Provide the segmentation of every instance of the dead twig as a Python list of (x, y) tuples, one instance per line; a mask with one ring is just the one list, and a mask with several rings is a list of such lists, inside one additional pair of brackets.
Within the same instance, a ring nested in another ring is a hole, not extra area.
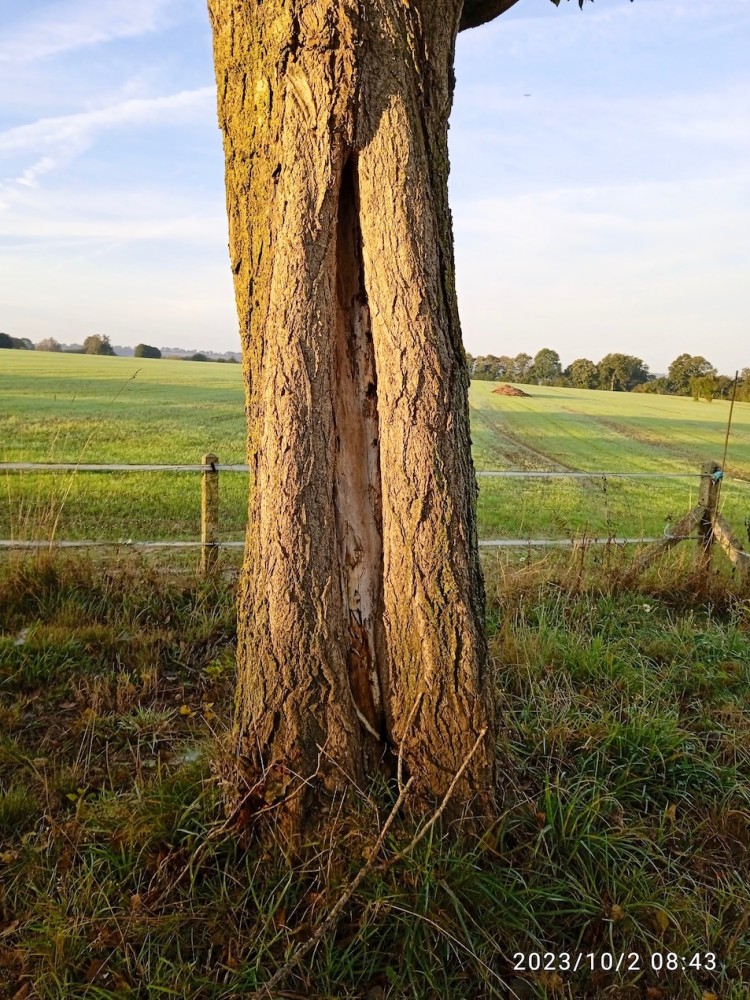
[[(315, 932), (265, 984), (251, 996), (251, 1000), (261, 1000), (265, 997), (271, 998), (271, 992), (316, 946), (335, 925), (341, 913), (367, 874), (374, 869), (384, 871), (406, 857), (421, 841), (444, 813), (460, 780), (488, 731), (486, 726), (480, 733), (471, 750), (456, 773), (439, 806), (430, 819), (403, 851), (376, 866), (376, 859), (388, 833), (406, 798), (414, 781), (413, 775), (400, 790), (398, 797), (381, 830), (370, 856), (347, 886), (325, 919)], [(421, 695), (411, 713), (415, 714)]]
[(397, 767), (397, 784), (400, 793), (403, 788), (403, 754), (404, 744), (409, 731), (424, 697), (424, 692), (420, 692), (417, 697), (407, 720), (402, 740), (399, 749)]
[(415, 836), (403, 851), (397, 852), (383, 867), (390, 867), (410, 854), (434, 826), (445, 811), (452, 797), (457, 785), (479, 747), (487, 732), (487, 726), (480, 733), (468, 755), (455, 775), (449, 787), (446, 792), (440, 805), (426, 824)]
[(273, 989), (287, 977), (316, 946), (336, 923), (339, 916), (367, 874), (374, 866), (379, 851), (385, 841), (388, 832), (407, 796), (413, 782), (411, 777), (399, 795), (381, 830), (370, 856), (354, 878), (347, 886), (325, 919), (315, 932), (265, 984), (251, 996), (251, 1000), (260, 1000), (264, 997), (271, 998)]

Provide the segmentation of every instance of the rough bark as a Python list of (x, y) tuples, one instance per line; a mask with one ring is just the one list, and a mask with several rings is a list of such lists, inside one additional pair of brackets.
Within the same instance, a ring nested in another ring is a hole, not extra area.
[(296, 830), (346, 777), (358, 782), (402, 752), (406, 770), (427, 799), (443, 794), (483, 728), (488, 734), (457, 789), (456, 801), (486, 812), (492, 803), (494, 728), (483, 621), (484, 599), (475, 524), (476, 485), (470, 452), (467, 372), (464, 364), (455, 294), (451, 226), (447, 195), (447, 126), (452, 97), (454, 47), (462, 12), (462, 0), (209, 0), (214, 37), (220, 127), (224, 133), (230, 252), (243, 347), (251, 476), (246, 552), (239, 606), (238, 684), (236, 705), (237, 793), (254, 786), (253, 806), (287, 797), (285, 813)]

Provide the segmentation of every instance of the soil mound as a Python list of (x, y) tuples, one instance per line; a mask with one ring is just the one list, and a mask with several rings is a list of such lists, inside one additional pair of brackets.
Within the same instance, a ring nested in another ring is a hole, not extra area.
[(525, 397), (530, 398), (530, 394), (522, 390), (507, 384), (501, 384), (494, 389), (493, 393), (507, 396), (520, 397)]

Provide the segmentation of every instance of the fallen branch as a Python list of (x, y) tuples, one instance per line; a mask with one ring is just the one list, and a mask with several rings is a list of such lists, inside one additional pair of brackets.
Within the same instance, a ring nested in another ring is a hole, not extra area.
[(471, 750), (455, 775), (440, 805), (426, 824), (415, 836), (405, 849), (394, 856), (385, 863), (383, 867), (387, 868), (403, 859), (411, 853), (437, 822), (447, 807), (459, 781), (479, 747), (487, 732), (486, 726), (480, 733)]
[(402, 740), (399, 749), (397, 765), (397, 784), (400, 793), (403, 788), (403, 751), (406, 737), (416, 716), (423, 699), (424, 692), (420, 692), (417, 697), (407, 720)]
[(742, 574), (746, 574), (750, 568), (750, 555), (744, 551), (742, 546), (733, 533), (729, 525), (723, 517), (717, 513), (713, 517), (711, 522), (714, 538), (720, 545), (732, 563)]
[[(345, 889), (327, 916), (314, 933), (268, 981), (251, 996), (251, 1000), (262, 1000), (266, 997), (272, 1000), (271, 990), (284, 980), (317, 945), (336, 924), (340, 915), (368, 873), (374, 869), (385, 871), (410, 854), (437, 822), (447, 807), (459, 782), (487, 733), (486, 726), (480, 733), (466, 758), (456, 773), (439, 806), (430, 819), (411, 841), (404, 850), (376, 866), (376, 860), (389, 830), (407, 797), (414, 780), (412, 775), (401, 789), (397, 799), (381, 830), (377, 840), (368, 859)], [(422, 698), (419, 698), (412, 711), (413, 716)]]
[(637, 575), (664, 553), (676, 544), (689, 538), (702, 521), (705, 513), (705, 507), (698, 505), (675, 524), (671, 534), (658, 542), (652, 544), (635, 560), (631, 568), (631, 573)]
[(306, 957), (335, 925), (339, 916), (369, 871), (373, 869), (379, 851), (385, 841), (388, 832), (407, 796), (414, 779), (410, 778), (399, 795), (381, 830), (377, 841), (367, 861), (348, 885), (325, 919), (315, 932), (267, 982), (251, 995), (251, 1000), (260, 1000), (264, 997), (272, 997), (271, 991)]

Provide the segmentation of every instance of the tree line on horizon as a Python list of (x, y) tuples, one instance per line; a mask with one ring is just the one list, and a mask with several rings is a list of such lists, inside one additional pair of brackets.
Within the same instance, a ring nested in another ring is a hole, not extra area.
[[(109, 336), (96, 334), (86, 337), (82, 345), (65, 346), (52, 337), (45, 338), (34, 345), (30, 338), (16, 338), (0, 331), (0, 349), (13, 349), (85, 355), (117, 356), (116, 349), (112, 346)], [(167, 360), (182, 360), (202, 362), (238, 363), (235, 357), (212, 357), (202, 351), (191, 354), (166, 354)], [(133, 357), (145, 359), (161, 359), (163, 355), (161, 348), (141, 343), (133, 349)]]
[[(666, 376), (652, 374), (644, 361), (636, 356), (615, 352), (607, 354), (597, 363), (587, 358), (577, 358), (563, 369), (559, 354), (551, 348), (542, 348), (535, 356), (522, 352), (515, 356), (475, 355), (465, 352), (469, 373), (472, 380), (489, 381), (504, 381), (521, 384), (682, 396), (693, 396), (696, 400), (731, 399), (735, 379), (721, 374), (705, 357), (682, 353), (670, 364)], [(0, 331), (0, 349), (14, 349), (107, 356), (117, 356), (108, 336), (96, 334), (88, 336), (81, 346), (65, 347), (52, 337), (43, 339), (35, 345), (27, 338), (15, 338)], [(736, 396), (739, 401), (750, 401), (750, 367), (744, 367), (740, 373)], [(218, 362), (237, 363), (235, 358), (212, 358), (201, 351), (192, 354), (167, 356), (175, 359), (202, 362)], [(161, 359), (162, 351), (157, 347), (141, 343), (134, 348), (133, 357), (145, 359)]]
[[(563, 369), (559, 354), (550, 348), (543, 348), (533, 357), (524, 351), (513, 357), (488, 355), (476, 356), (466, 353), (466, 359), (472, 380), (503, 381), (519, 384), (552, 386), (692, 397), (709, 401), (715, 398), (728, 399), (732, 397), (734, 378), (722, 374), (704, 357), (682, 352), (670, 365), (666, 375), (653, 375), (643, 360), (635, 356), (616, 352), (605, 355), (598, 363), (586, 358), (577, 358)], [(750, 366), (740, 372), (736, 396), (738, 400), (750, 401)]]

